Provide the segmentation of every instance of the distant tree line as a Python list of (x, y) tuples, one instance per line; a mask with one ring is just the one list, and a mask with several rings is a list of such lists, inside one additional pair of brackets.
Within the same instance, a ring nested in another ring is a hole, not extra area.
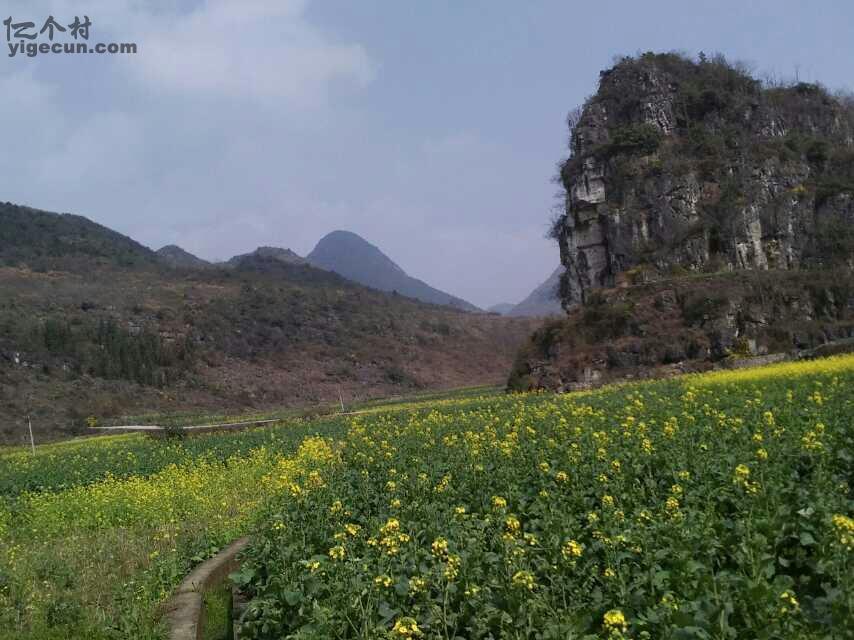
[(129, 330), (111, 318), (103, 318), (95, 322), (89, 322), (61, 317), (49, 317), (43, 320), (24, 322), (8, 318), (0, 326), (0, 335), (5, 334), (4, 342), (22, 352), (26, 358), (41, 362), (46, 370), (60, 361), (76, 374), (86, 374), (101, 378), (127, 380), (151, 386), (163, 387), (170, 384), (191, 366), (195, 353), (192, 340), (186, 337), (174, 340), (166, 340), (158, 333), (147, 328)]

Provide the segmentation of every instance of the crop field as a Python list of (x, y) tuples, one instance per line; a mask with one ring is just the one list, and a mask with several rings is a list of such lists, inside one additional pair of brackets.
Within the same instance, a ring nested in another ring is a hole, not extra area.
[(165, 638), (158, 608), (190, 568), (239, 535), (254, 534), (242, 568), (233, 578), (252, 599), (241, 628), (245, 638), (444, 638), (708, 638), (849, 639), (854, 615), (854, 464), (854, 356), (613, 387), (576, 394), (479, 395), (468, 393), (375, 407), (358, 416), (289, 421), (272, 428), (171, 440), (150, 440), (138, 435), (98, 438), (0, 453), (0, 639)]
[(620, 387), (586, 394), (521, 396), (355, 419), (327, 465), (298, 476), (268, 508), (237, 580), (255, 598), (242, 625), (246, 638), (733, 638), (848, 638), (854, 633), (854, 502), (851, 495), (854, 448), (854, 357), (833, 359)]
[(338, 438), (345, 431), (342, 419), (287, 424), (272, 429), (203, 436), (176, 441), (147, 439), (139, 435), (99, 438), (41, 447), (35, 456), (21, 449), (0, 456), (0, 639), (73, 638), (162, 638), (166, 633), (157, 619), (157, 608), (193, 565), (207, 558), (231, 540), (246, 533), (260, 504), (283, 490), (282, 484), (297, 467), (309, 469), (323, 459), (327, 443), (317, 437)]

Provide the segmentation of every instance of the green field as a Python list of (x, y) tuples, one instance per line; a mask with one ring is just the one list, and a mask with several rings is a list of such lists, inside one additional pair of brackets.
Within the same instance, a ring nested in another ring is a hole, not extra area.
[(852, 462), (854, 438), (851, 427), (854, 380), (854, 357), (633, 385), (585, 394), (516, 396), (476, 404), (448, 405), (422, 413), (380, 415), (353, 420), (336, 458), (321, 470), (308, 471), (268, 508), (238, 581), (256, 597), (243, 626), (247, 638), (675, 638), (850, 638), (854, 616)]
[(499, 395), (480, 389), (363, 407), (360, 415), (288, 419), (273, 427), (160, 441), (137, 435), (96, 438), (0, 454), (0, 638), (164, 638), (157, 608), (187, 571), (236, 536), (255, 533), (238, 581), (254, 599), (242, 627), (248, 638), (848, 638), (854, 611), (854, 500), (852, 494), (854, 356), (615, 387), (575, 394)]

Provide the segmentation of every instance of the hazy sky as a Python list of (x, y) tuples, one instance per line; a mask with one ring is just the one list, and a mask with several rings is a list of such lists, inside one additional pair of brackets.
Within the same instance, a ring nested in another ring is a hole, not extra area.
[(565, 114), (595, 91), (599, 70), (610, 66), (615, 55), (647, 50), (717, 51), (755, 65), (757, 72), (821, 82), (833, 88), (854, 89), (854, 3), (849, 0), (684, 2), (433, 0), (215, 0), (188, 2), (129, 0), (1, 0), (3, 17), (42, 24), (51, 13), (63, 24), (87, 13), (93, 23), (89, 43), (136, 42), (137, 55), (46, 55), (33, 58), (0, 56), (0, 117), (4, 137), (0, 163), (0, 199), (50, 210), (83, 214), (153, 247), (174, 242), (207, 259), (220, 259), (264, 245), (288, 246), (304, 256), (327, 231), (347, 228), (375, 243), (412, 275), (480, 305), (518, 301), (549, 275), (558, 262), (557, 247), (544, 237), (557, 189), (551, 181), (557, 161), (566, 154)]

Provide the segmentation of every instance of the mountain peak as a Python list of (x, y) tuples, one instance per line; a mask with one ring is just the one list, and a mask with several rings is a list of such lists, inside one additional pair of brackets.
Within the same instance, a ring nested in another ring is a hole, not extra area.
[[(387, 270), (406, 275), (404, 270), (388, 257), (376, 246), (354, 232), (343, 230), (336, 230), (329, 233), (319, 240), (315, 248), (307, 258), (311, 263), (329, 270), (337, 270), (335, 266), (342, 266), (345, 262), (349, 265), (356, 261), (364, 262), (364, 270), (381, 272)], [(374, 286), (380, 289), (384, 287)]]
[(288, 264), (292, 264), (296, 265), (305, 264), (306, 260), (297, 254), (289, 248), (285, 248), (269, 246), (260, 246), (255, 251), (245, 254), (235, 256), (228, 261), (228, 265), (237, 265), (249, 259), (260, 258), (273, 259)]
[(420, 280), (410, 276), (376, 246), (355, 233), (343, 230), (335, 230), (323, 237), (306, 259), (312, 265), (329, 271), (333, 271), (346, 278), (378, 290), (397, 293), (429, 303), (452, 306), (472, 311), (478, 308), (466, 301), (434, 288)]
[(171, 266), (176, 267), (194, 268), (211, 266), (209, 262), (198, 257), (188, 252), (179, 246), (174, 244), (168, 245), (161, 248), (156, 252), (160, 260)]
[(507, 313), (512, 316), (544, 316), (563, 315), (563, 310), (560, 303), (559, 294), (560, 279), (564, 271), (564, 267), (558, 266), (548, 279), (535, 289), (522, 301)]

